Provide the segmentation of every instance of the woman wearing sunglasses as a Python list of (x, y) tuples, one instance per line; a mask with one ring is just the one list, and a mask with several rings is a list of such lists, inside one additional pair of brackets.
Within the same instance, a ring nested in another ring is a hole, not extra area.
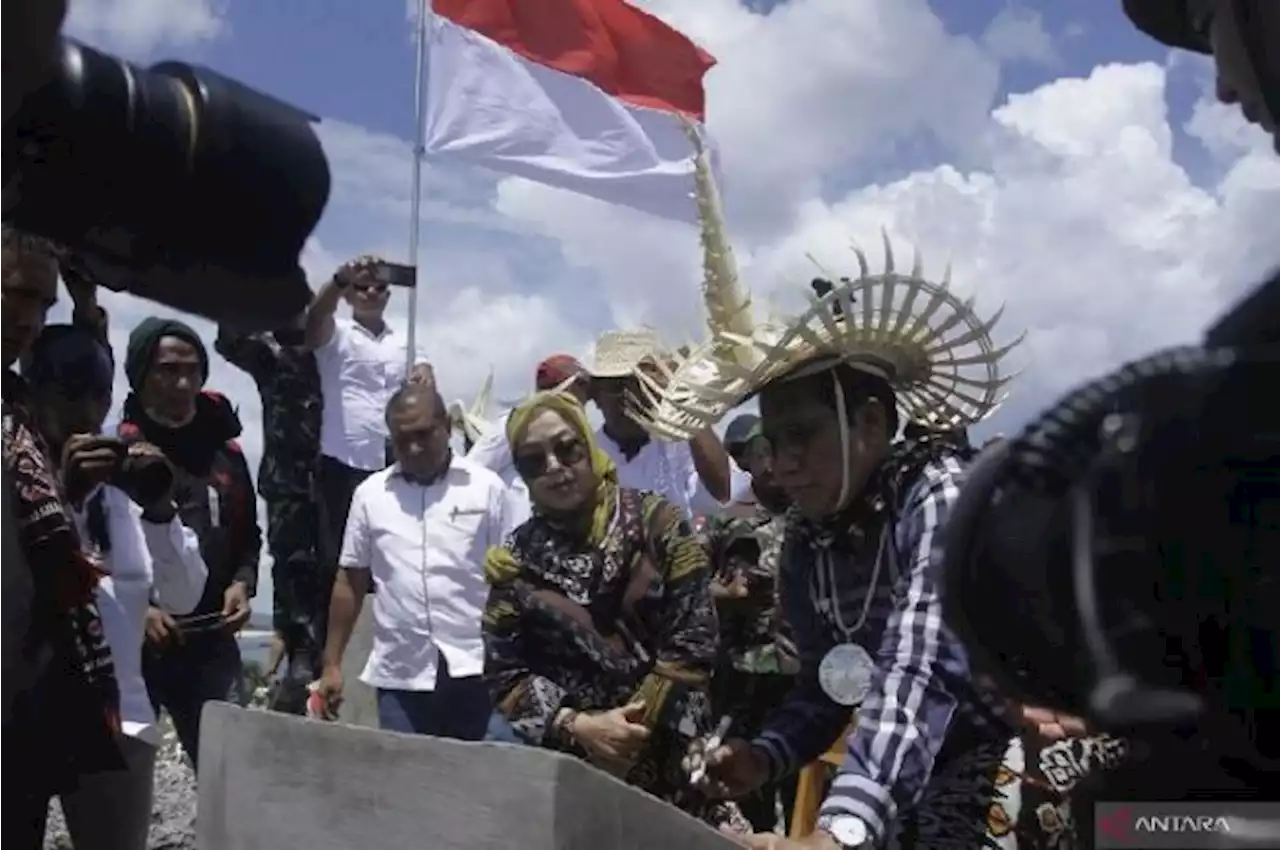
[(712, 824), (749, 832), (749, 827), (733, 804), (711, 801), (691, 787), (680, 761), (692, 738), (708, 734), (713, 723), (706, 689), (716, 654), (717, 629), (705, 552), (677, 509), (655, 494), (618, 487), (616, 466), (596, 444), (582, 404), (567, 394), (540, 392), (511, 413), (506, 428), (516, 469), (528, 487), (534, 516), (514, 532), (506, 546), (490, 550), (485, 573), (491, 589), (485, 613), (486, 675), (498, 709), (526, 741), (577, 755)]

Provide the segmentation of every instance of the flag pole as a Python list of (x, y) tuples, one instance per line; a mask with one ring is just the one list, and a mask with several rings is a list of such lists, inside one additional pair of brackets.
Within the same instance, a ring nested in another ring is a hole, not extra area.
[(416, 335), (418, 295), (423, 276), (417, 268), (421, 225), (420, 219), (422, 167), (425, 154), (425, 103), (426, 91), (425, 68), (430, 0), (419, 0), (416, 42), (414, 96), (414, 139), (411, 182), (412, 186), (409, 240), (409, 262), (418, 272), (415, 276), (415, 285), (409, 290), (409, 318), (406, 353), (406, 374), (412, 370), (416, 356)]

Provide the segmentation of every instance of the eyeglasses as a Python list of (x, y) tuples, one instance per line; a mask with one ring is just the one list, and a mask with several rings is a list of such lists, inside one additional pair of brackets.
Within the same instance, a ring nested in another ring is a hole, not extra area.
[(550, 470), (550, 459), (553, 455), (560, 465), (566, 467), (576, 465), (587, 458), (587, 449), (583, 441), (577, 438), (570, 438), (561, 441), (552, 446), (550, 452), (535, 450), (518, 452), (513, 458), (515, 467), (522, 478), (529, 480), (540, 478)]
[(352, 284), (352, 289), (361, 292), (366, 292), (379, 295), (387, 292), (390, 285), (383, 283), (361, 283), (357, 282)]
[(764, 443), (767, 448), (769, 456), (775, 458), (782, 454), (793, 455), (803, 455), (823, 429), (825, 423), (815, 420), (813, 421), (795, 421), (784, 424), (781, 428), (769, 429), (764, 435)]

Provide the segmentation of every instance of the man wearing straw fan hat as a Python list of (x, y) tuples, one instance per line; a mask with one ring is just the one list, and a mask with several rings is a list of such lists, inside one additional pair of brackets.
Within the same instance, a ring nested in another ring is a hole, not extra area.
[[(939, 281), (926, 277), (921, 257), (899, 269), (886, 234), (883, 270), (873, 272), (865, 253), (854, 250), (855, 267), (815, 279), (808, 308), (797, 316), (757, 323), (739, 283), (705, 158), (699, 156), (697, 200), (702, 221), (709, 340), (674, 364), (660, 382), (644, 382), (645, 404), (632, 412), (653, 434), (673, 441), (704, 431), (748, 399), (757, 398), (775, 479), (791, 500), (777, 574), (784, 615), (802, 663), (797, 684), (753, 738), (694, 745), (687, 765), (698, 786), (711, 795), (735, 798), (796, 771), (826, 752), (850, 727), (844, 758), (811, 834), (798, 841), (767, 833), (746, 839), (757, 850), (850, 850), (873, 847), (971, 850), (976, 847), (1071, 847), (1070, 836), (1047, 836), (1036, 820), (1040, 791), (1021, 781), (1027, 761), (1018, 728), (1003, 699), (972, 678), (965, 649), (945, 624), (930, 554), (955, 500), (968, 451), (953, 435), (995, 411), (1009, 378), (1000, 365), (1018, 339), (998, 347), (991, 338), (1001, 312), (984, 318), (950, 289), (949, 271)], [(906, 423), (916, 423), (915, 438), (896, 439)]]
[(657, 333), (649, 328), (633, 330), (616, 330), (603, 333), (597, 341), (591, 373), (593, 398), (605, 422), (595, 435), (599, 444), (617, 466), (621, 486), (658, 493), (692, 519), (696, 515), (712, 513), (749, 492), (750, 478), (731, 461), (719, 437), (708, 427), (675, 442), (656, 441), (628, 412), (642, 399), (641, 381), (660, 381), (669, 357)]

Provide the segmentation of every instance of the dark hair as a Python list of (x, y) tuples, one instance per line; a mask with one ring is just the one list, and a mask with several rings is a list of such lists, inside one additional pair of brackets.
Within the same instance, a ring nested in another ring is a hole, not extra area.
[(843, 395), (846, 410), (851, 417), (855, 410), (873, 400), (878, 401), (885, 409), (888, 439), (892, 440), (898, 432), (900, 422), (896, 402), (896, 395), (886, 379), (855, 368), (845, 363), (839, 363), (831, 369), (816, 373), (803, 379), (815, 381), (815, 391), (821, 403), (833, 410), (837, 410), (835, 388), (832, 378), (839, 383)]
[(46, 326), (33, 342), (24, 361), (24, 374), (32, 385), (60, 385), (63, 390), (76, 394), (110, 391), (114, 375), (114, 359), (112, 350), (96, 333), (78, 325), (68, 324), (55, 324)]
[(449, 419), (448, 410), (437, 388), (432, 384), (403, 383), (392, 395), (387, 404), (385, 415), (389, 428), (391, 416), (402, 408), (412, 403), (426, 400), (432, 405), (436, 418)]

